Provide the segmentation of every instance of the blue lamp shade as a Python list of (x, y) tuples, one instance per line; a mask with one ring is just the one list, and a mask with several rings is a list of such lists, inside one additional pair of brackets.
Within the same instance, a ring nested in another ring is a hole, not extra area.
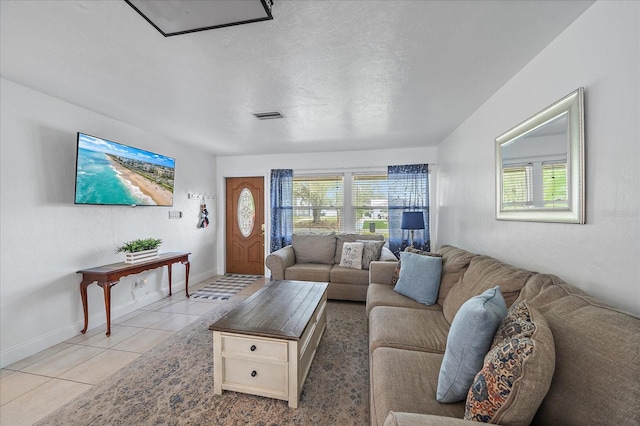
[(402, 215), (401, 229), (413, 230), (418, 229), (425, 229), (424, 216), (423, 212), (403, 212)]

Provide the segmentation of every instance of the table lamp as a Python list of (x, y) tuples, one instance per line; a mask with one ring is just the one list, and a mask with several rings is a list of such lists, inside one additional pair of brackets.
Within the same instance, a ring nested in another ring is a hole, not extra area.
[(410, 230), (411, 239), (410, 240), (410, 246), (413, 247), (414, 234), (414, 230), (419, 229), (425, 229), (424, 216), (422, 210), (417, 212), (403, 212), (402, 215), (401, 229), (405, 230)]

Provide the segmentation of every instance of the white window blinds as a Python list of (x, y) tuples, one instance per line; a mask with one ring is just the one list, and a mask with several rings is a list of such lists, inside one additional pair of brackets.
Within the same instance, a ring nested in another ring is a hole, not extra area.
[(531, 206), (533, 203), (533, 193), (532, 166), (528, 164), (526, 165), (512, 166), (503, 168), (503, 208), (519, 208)]
[(387, 176), (385, 172), (378, 174), (354, 174), (352, 177), (352, 194), (351, 223), (356, 233), (374, 233), (383, 235), (388, 238), (388, 193)]
[(556, 163), (554, 164), (543, 164), (543, 183), (544, 205), (546, 207), (568, 208), (567, 175), (567, 163)]

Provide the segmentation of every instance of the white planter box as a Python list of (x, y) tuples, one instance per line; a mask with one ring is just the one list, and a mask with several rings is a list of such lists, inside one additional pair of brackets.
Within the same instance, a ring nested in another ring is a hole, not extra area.
[(132, 253), (125, 253), (125, 263), (134, 264), (143, 262), (154, 259), (159, 257), (159, 249), (154, 249)]

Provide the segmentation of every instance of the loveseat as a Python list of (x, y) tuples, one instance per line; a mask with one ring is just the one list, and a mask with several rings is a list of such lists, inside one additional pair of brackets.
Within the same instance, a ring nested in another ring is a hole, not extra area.
[[(452, 246), (442, 246), (438, 252), (442, 255), (442, 273), (436, 303), (428, 306), (395, 292), (393, 282), (397, 277), (396, 264), (384, 262), (372, 262), (366, 307), (369, 324), (370, 385), (371, 425), (442, 425), (469, 424), (464, 414), (473, 414), (478, 398), (506, 397), (506, 403), (498, 409), (492, 421), (508, 424), (575, 425), (640, 425), (640, 318), (616, 309), (551, 275), (533, 272), (514, 267), (487, 256), (474, 254)], [(540, 364), (525, 364), (512, 376), (494, 377), (504, 373), (492, 370), (492, 354), (516, 364), (518, 357), (506, 357), (509, 340), (501, 340), (500, 333), (515, 332), (501, 325), (496, 332), (491, 348), (482, 361), (483, 368), (475, 377), (466, 399), (456, 403), (440, 403), (436, 399), (441, 368), (456, 315), (468, 301), (490, 291), (498, 285), (510, 316), (520, 307), (526, 306), (539, 329), (548, 328), (545, 335), (533, 333), (530, 347), (532, 355), (547, 354)], [(501, 388), (492, 394), (492, 385), (501, 380), (512, 380), (512, 389)]]
[(292, 234), (292, 244), (275, 251), (267, 256), (266, 265), (271, 272), (271, 278), (275, 280), (290, 280), (328, 282), (327, 297), (331, 299), (359, 301), (365, 301), (369, 282), (369, 262), (359, 268), (340, 266), (343, 252), (344, 244), (362, 241), (379, 242), (379, 254), (373, 258), (377, 261), (392, 261), (394, 266), (398, 259), (388, 248), (383, 246), (385, 238), (381, 235), (371, 234), (329, 233), (325, 234)]

